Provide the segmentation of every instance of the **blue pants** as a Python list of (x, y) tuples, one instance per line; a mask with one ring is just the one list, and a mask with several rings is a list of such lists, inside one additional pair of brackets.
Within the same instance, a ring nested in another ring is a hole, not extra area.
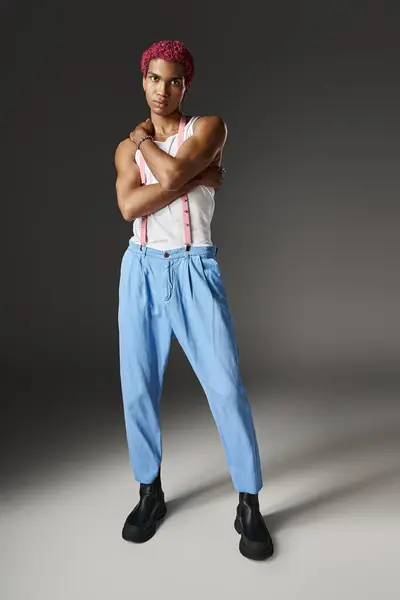
[(165, 368), (167, 363), (172, 336), (176, 337), (187, 357), (205, 393), (222, 442), (233, 485), (238, 492), (258, 493), (263, 485), (258, 445), (250, 407), (239, 371), (239, 359), (232, 318), (216, 255), (216, 246), (192, 246), (188, 251), (183, 247), (165, 252), (138, 245), (131, 241), (122, 258), (119, 291), (119, 306), (118, 313), (121, 385), (129, 456), (135, 478), (139, 483), (151, 483), (158, 474), (162, 456), (162, 444), (159, 419), (159, 405)]

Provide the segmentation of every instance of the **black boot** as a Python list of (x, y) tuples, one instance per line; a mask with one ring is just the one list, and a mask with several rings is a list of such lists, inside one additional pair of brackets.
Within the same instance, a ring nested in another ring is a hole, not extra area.
[(140, 484), (140, 498), (139, 502), (128, 516), (125, 522), (122, 532), (123, 539), (137, 543), (145, 542), (152, 538), (156, 532), (157, 522), (161, 521), (166, 514), (167, 510), (161, 485), (160, 471), (155, 480), (150, 484)]
[(239, 545), (239, 549), (242, 555), (250, 559), (259, 560), (263, 560), (268, 558), (273, 555), (274, 551), (272, 540), (259, 509), (259, 505), (258, 494), (243, 493), (239, 493), (239, 503), (237, 507), (237, 514), (234, 525), (237, 532), (242, 535)]

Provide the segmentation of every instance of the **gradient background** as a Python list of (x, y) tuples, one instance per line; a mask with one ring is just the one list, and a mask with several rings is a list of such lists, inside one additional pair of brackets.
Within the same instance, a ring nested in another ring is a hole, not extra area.
[[(117, 1), (110, 4), (38, 1), (31, 3), (2, 2), (2, 134), (3, 148), (1, 361), (2, 373), (1, 468), (5, 599), (51, 597), (64, 598), (106, 598), (144, 590), (155, 566), (166, 597), (216, 597), (215, 593), (237, 598), (267, 582), (275, 598), (312, 598), (397, 598), (394, 563), (399, 529), (394, 490), (399, 491), (399, 359), (400, 355), (399, 206), (400, 9), (397, 2), (341, 1), (258, 3), (136, 3)], [(179, 346), (174, 342), (166, 375), (162, 407), (165, 458), (164, 483), (173, 507), (181, 509), (146, 546), (136, 547), (120, 540), (120, 530), (138, 495), (128, 462), (118, 372), (117, 291), (120, 262), (132, 230), (116, 208), (114, 148), (149, 113), (141, 86), (140, 55), (154, 40), (181, 39), (193, 52), (198, 70), (183, 109), (187, 114), (220, 114), (227, 122), (229, 134), (224, 156), (227, 178), (216, 199), (213, 235), (236, 326), (243, 376), (252, 403), (263, 462), (265, 486), (259, 502), (280, 547), (275, 560), (261, 567), (240, 557), (231, 523), (237, 501), (203, 392)], [(182, 568), (192, 585), (200, 563), (203, 570), (195, 590), (179, 587), (175, 573)], [(29, 595), (19, 577), (28, 571)], [(375, 570), (366, 577), (369, 561)]]

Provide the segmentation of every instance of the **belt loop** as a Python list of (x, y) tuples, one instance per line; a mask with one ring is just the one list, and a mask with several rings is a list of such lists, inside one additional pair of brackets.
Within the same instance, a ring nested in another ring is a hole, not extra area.
[(191, 244), (187, 244), (186, 247), (186, 251), (190, 251), (191, 246), (189, 245)]

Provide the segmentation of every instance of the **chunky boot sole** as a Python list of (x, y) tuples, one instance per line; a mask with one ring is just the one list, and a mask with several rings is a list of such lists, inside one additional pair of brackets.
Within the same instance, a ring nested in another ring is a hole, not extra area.
[(253, 542), (245, 538), (242, 532), (242, 527), (239, 519), (235, 518), (234, 527), (238, 534), (242, 535), (239, 545), (239, 550), (242, 555), (247, 558), (254, 560), (264, 560), (272, 556), (274, 552), (273, 548), (266, 548), (262, 543), (258, 542)]
[(123, 528), (122, 532), (122, 536), (124, 540), (136, 543), (143, 543), (151, 539), (155, 535), (157, 527), (165, 516), (167, 512), (167, 507), (165, 502), (159, 506), (153, 517), (151, 522), (144, 528), (145, 529), (130, 525), (126, 523)]

